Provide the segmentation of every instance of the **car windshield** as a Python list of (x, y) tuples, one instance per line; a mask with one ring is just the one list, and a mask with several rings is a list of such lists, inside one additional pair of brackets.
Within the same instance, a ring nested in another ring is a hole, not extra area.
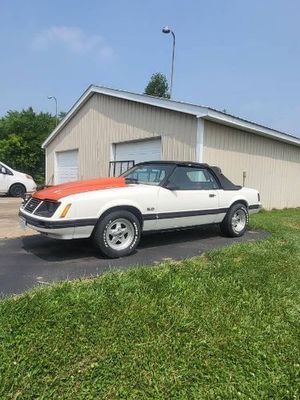
[(169, 165), (157, 164), (146, 164), (144, 165), (138, 165), (127, 171), (122, 175), (126, 180), (126, 181), (139, 184), (158, 185), (160, 184), (171, 171), (173, 167)]
[(3, 167), (7, 170), (11, 172), (13, 169), (2, 162), (0, 162), (0, 168)]

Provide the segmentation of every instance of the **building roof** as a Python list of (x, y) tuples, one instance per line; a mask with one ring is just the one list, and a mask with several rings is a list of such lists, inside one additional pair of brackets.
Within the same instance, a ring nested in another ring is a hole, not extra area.
[(56, 136), (83, 105), (96, 93), (126, 100), (136, 102), (183, 113), (193, 115), (197, 118), (202, 118), (206, 120), (229, 126), (276, 140), (298, 146), (300, 147), (300, 138), (253, 122), (215, 109), (207, 106), (196, 105), (194, 104), (167, 99), (115, 89), (93, 85), (90, 85), (82, 95), (75, 103), (63, 119), (43, 143), (41, 148), (45, 148)]

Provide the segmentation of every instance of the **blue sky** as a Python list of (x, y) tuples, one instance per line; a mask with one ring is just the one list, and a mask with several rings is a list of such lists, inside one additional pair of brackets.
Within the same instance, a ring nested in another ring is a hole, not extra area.
[(177, 47), (173, 94), (174, 99), (225, 109), (230, 113), (300, 136), (300, 2), (296, 0), (254, 0), (250, 1), (236, 0), (184, 0), (147, 0), (74, 1), (1, 0), (0, 44), (1, 48), (0, 77), (0, 115), (4, 115), (10, 109), (21, 109), (31, 106), (36, 110), (54, 112), (54, 103), (46, 99), (48, 95), (55, 95), (59, 102), (59, 110), (66, 112), (91, 83), (137, 92), (142, 92), (151, 74), (158, 71), (170, 76), (171, 50), (171, 36), (162, 34), (161, 27), (169, 24), (176, 33)]

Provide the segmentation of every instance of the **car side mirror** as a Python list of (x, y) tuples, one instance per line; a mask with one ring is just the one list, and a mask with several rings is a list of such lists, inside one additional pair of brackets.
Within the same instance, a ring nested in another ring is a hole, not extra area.
[(0, 169), (0, 173), (6, 175), (7, 173), (7, 171), (5, 167), (1, 166)]

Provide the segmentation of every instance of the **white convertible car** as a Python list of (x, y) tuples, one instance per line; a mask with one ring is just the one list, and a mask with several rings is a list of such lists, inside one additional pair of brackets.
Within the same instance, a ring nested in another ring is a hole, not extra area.
[(243, 235), (246, 229), (249, 213), (257, 212), (261, 207), (260, 196), (257, 190), (234, 185), (221, 172), (219, 168), (197, 163), (160, 161), (139, 163), (118, 178), (103, 178), (86, 181), (72, 182), (50, 187), (36, 192), (20, 209), (20, 216), (25, 224), (47, 236), (59, 239), (91, 238), (97, 247), (108, 257), (119, 257), (127, 255), (134, 251), (138, 244), (142, 233), (152, 231), (175, 229), (211, 224), (219, 224), (223, 233), (233, 237)]

